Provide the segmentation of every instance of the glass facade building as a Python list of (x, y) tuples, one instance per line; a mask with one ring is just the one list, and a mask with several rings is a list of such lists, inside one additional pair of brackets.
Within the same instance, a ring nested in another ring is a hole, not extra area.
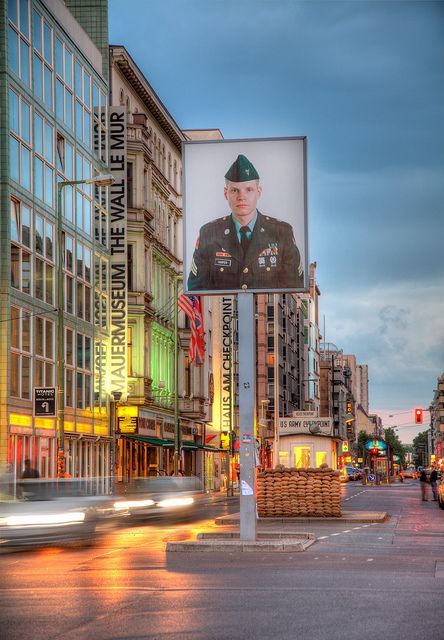
[[(65, 396), (65, 436), (66, 470), (70, 476), (108, 476), (110, 459), (109, 404), (101, 368), (109, 337), (109, 230), (107, 188), (90, 184), (68, 185), (61, 189), (61, 212), (58, 216), (58, 182), (88, 180), (107, 171), (106, 160), (108, 84), (107, 60), (61, 0), (9, 0), (0, 4), (4, 12), (1, 65), (1, 187), (2, 213), (0, 224), (0, 298), (0, 466), (11, 463), (18, 478), (21, 474), (25, 457), (30, 459), (43, 478), (57, 475), (58, 426), (56, 417), (33, 416), (33, 390), (37, 387), (57, 387), (58, 365), (63, 364)], [(58, 337), (58, 277), (63, 281), (63, 338)], [(62, 239), (62, 265), (58, 261), (58, 236)]]

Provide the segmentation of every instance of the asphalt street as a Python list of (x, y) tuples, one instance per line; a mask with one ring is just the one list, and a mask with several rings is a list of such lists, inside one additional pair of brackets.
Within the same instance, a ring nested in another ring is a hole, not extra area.
[(387, 511), (391, 517), (382, 524), (329, 522), (299, 523), (291, 529), (315, 533), (318, 541), (303, 553), (165, 553), (165, 540), (189, 539), (199, 531), (214, 528), (214, 517), (238, 511), (238, 502), (234, 498), (201, 509), (187, 521), (162, 520), (112, 531), (92, 547), (76, 546), (4, 553), (0, 557), (0, 635), (3, 640), (80, 640), (93, 638), (99, 640), (140, 640), (145, 638), (164, 640), (236, 640), (240, 639), (307, 640), (416, 640), (420, 638), (444, 639), (444, 512), (433, 502), (420, 502), (419, 482), (411, 480), (391, 486), (367, 487), (351, 482), (343, 486), (343, 509), (350, 511)]

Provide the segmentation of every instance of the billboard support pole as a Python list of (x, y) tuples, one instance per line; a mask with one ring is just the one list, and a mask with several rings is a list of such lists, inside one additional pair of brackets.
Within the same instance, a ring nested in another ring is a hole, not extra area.
[(254, 297), (253, 293), (238, 294), (239, 334), (239, 404), (240, 428), (240, 540), (256, 541), (256, 524), (257, 514), (256, 510), (255, 463), (255, 402), (256, 398), (255, 387), (256, 372), (255, 361), (255, 336)]

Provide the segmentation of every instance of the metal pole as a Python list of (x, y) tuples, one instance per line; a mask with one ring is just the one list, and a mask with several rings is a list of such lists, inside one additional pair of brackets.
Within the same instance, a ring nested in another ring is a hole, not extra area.
[(57, 259), (57, 311), (58, 315), (57, 326), (57, 371), (58, 405), (58, 475), (63, 477), (65, 464), (64, 445), (64, 425), (65, 403), (65, 380), (64, 357), (64, 320), (63, 316), (64, 310), (63, 262), (63, 244), (62, 221), (62, 195), (63, 183), (58, 183), (57, 206), (57, 240), (58, 244)]
[(178, 416), (178, 281), (180, 277), (177, 273), (174, 277), (174, 365), (173, 370), (174, 382), (173, 380), (174, 394), (173, 398), (174, 404), (174, 475), (178, 475), (180, 468), (181, 438)]
[(274, 469), (278, 463), (279, 465), (279, 360), (278, 353), (279, 325), (278, 310), (279, 312), (278, 303), (278, 294), (274, 294), (273, 303), (274, 301), (274, 441), (273, 464)]
[(239, 331), (239, 404), (240, 428), (240, 540), (256, 540), (256, 517), (257, 519), (255, 489), (255, 438), (254, 430), (256, 393), (255, 388), (256, 369), (255, 364), (255, 332), (254, 309), (254, 293), (247, 293), (238, 295)]

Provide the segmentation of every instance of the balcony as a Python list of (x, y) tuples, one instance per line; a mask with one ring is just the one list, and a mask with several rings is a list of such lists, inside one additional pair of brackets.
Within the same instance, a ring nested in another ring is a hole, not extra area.
[(128, 399), (130, 402), (143, 404), (145, 399), (149, 393), (149, 379), (144, 377), (136, 376), (129, 376), (128, 379)]
[(194, 397), (192, 398), (179, 398), (179, 412), (181, 416), (186, 417), (192, 419), (204, 419), (206, 411), (206, 402), (204, 398), (200, 397)]

